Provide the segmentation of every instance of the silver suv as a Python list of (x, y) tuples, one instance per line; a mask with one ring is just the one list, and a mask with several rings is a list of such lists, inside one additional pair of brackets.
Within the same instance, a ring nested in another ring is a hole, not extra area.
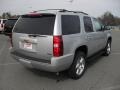
[(108, 56), (110, 54), (111, 50), (111, 43), (112, 39), (110, 30), (108, 30), (95, 18), (94, 18), (83, 12), (72, 11), (64, 10), (43, 10), (36, 12), (24, 15), (21, 16), (18, 20), (13, 29), (12, 38), (12, 45), (11, 54), (14, 58), (27, 67), (40, 69), (46, 71), (54, 72), (58, 72), (66, 70), (68, 71), (70, 77), (74, 79), (78, 79), (82, 76), (86, 69), (86, 64), (87, 58), (92, 56), (96, 53), (102, 51), (104, 55)]

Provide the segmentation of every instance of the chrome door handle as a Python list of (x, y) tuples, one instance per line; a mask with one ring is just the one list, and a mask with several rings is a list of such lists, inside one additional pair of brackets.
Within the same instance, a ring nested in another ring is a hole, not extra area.
[(94, 37), (90, 36), (87, 36), (87, 39), (92, 39)]

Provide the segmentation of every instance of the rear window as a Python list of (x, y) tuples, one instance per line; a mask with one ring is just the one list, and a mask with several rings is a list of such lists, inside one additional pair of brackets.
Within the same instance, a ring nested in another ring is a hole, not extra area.
[(7, 20), (5, 23), (6, 26), (14, 26), (15, 22), (16, 24), (17, 19), (10, 19), (12, 20)]
[(25, 16), (21, 16), (18, 21), (13, 31), (17, 33), (33, 34), (48, 35), (53, 35), (54, 24), (55, 20), (55, 15), (33, 15), (35, 16), (27, 15), (23, 15)]

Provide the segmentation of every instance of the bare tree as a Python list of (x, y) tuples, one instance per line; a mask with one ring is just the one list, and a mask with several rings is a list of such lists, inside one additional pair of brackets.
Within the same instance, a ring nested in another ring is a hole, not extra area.
[(2, 18), (5, 19), (11, 18), (11, 13), (10, 12), (6, 12), (2, 14)]
[(13, 15), (9, 12), (4, 12), (1, 17), (1, 18), (5, 19), (14, 18), (18, 18), (20, 16), (18, 15)]
[(104, 25), (114, 26), (119, 25), (120, 25), (120, 18), (119, 17), (115, 17), (111, 12), (106, 12), (100, 17), (98, 17), (99, 21), (100, 19)]

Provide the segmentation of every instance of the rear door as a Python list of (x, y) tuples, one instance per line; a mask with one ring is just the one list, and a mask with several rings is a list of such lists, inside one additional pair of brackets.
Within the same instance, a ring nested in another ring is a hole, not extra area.
[(80, 24), (80, 19), (78, 15), (62, 15), (61, 18), (62, 23), (61, 21), (62, 25), (61, 24), (62, 28), (62, 32), (63, 38), (64, 44), (63, 42), (64, 46), (64, 54), (70, 54), (73, 49), (77, 47), (78, 47), (78, 46), (80, 43), (80, 29), (81, 31), (80, 27), (81, 29)]
[(97, 44), (97, 40), (95, 36), (96, 36), (96, 32), (94, 31), (91, 17), (87, 16), (84, 16), (83, 18), (85, 33), (86, 31), (86, 38), (88, 49), (88, 56), (92, 55), (93, 54), (97, 51), (97, 46), (96, 48)]
[(30, 57), (34, 57), (36, 58), (50, 60), (51, 56), (52, 58), (53, 50), (53, 34), (55, 19), (55, 15), (47, 14), (41, 14), (37, 15), (25, 15), (19, 18), (19, 19), (14, 28), (13, 33), (13, 46), (16, 51), (20, 53)]
[(104, 48), (106, 43), (106, 36), (103, 30), (102, 31), (102, 26), (100, 22), (101, 21), (99, 21), (95, 18), (93, 18), (93, 22), (94, 28), (96, 32), (96, 35), (95, 36), (97, 40), (97, 46), (98, 48), (96, 49), (100, 50)]

